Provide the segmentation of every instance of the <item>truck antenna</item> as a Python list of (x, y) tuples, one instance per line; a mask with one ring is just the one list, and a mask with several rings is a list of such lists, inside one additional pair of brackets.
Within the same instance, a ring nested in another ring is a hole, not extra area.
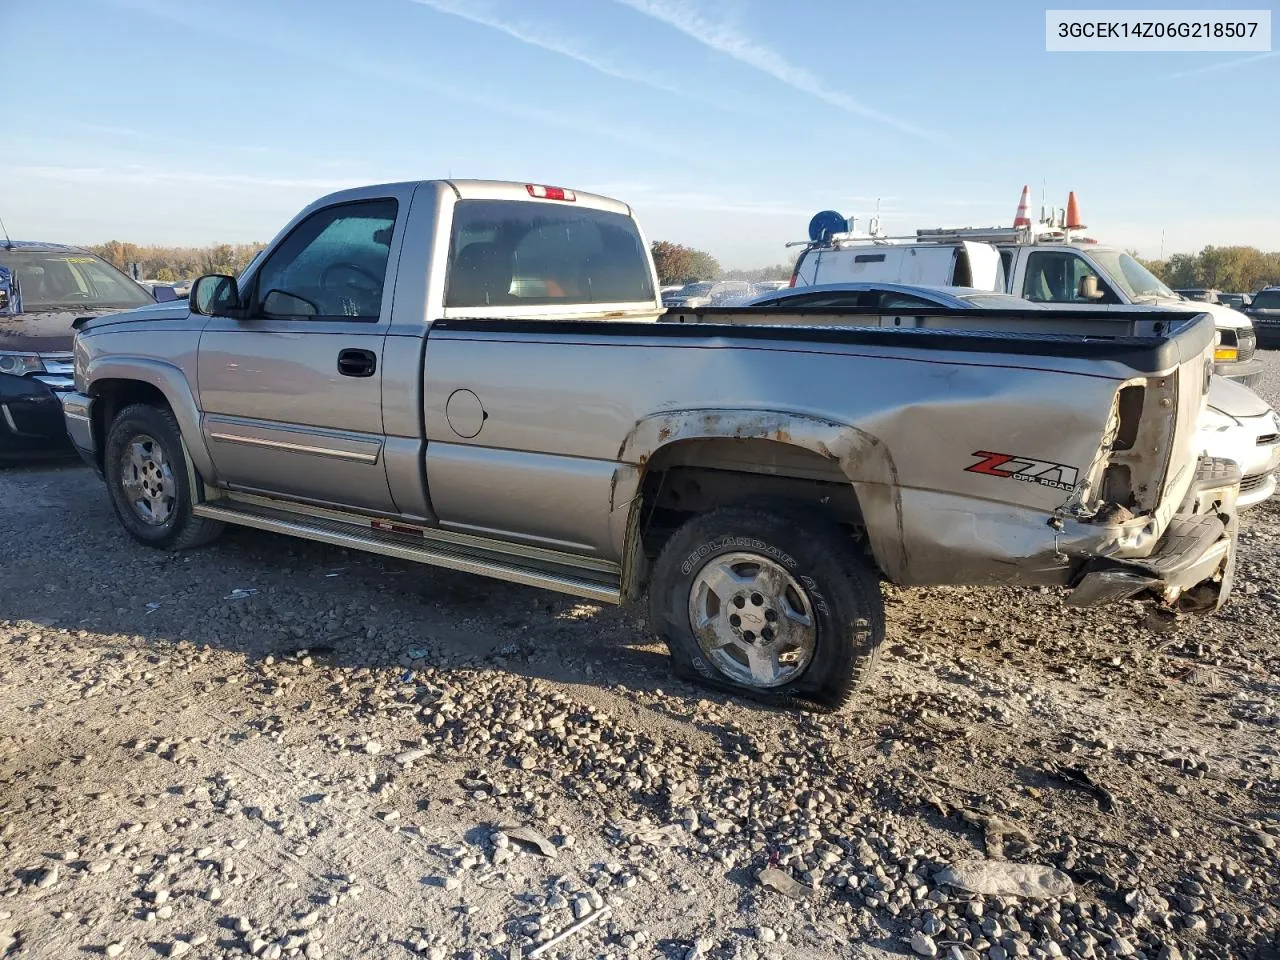
[(0, 231), (3, 232), (5, 240), (5, 249), (10, 250), (14, 250), (14, 245), (7, 232), (7, 229), (4, 225), (2, 219), (0, 219)]

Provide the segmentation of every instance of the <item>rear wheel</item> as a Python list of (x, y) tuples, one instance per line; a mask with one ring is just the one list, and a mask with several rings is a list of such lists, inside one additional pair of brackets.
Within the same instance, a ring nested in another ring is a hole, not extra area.
[(650, 623), (667, 644), (678, 669), (710, 683), (766, 699), (801, 697), (831, 708), (845, 704), (872, 673), (884, 635), (883, 603), (876, 571), (848, 536), (826, 519), (803, 511), (749, 507), (724, 507), (687, 521), (669, 540), (656, 563), (650, 589)]
[(191, 548), (211, 541), (223, 530), (223, 523), (193, 515), (194, 502), (178, 425), (170, 409), (136, 403), (122, 410), (111, 424), (104, 447), (104, 473), (113, 507), (122, 525), (135, 539), (150, 546), (175, 550)]

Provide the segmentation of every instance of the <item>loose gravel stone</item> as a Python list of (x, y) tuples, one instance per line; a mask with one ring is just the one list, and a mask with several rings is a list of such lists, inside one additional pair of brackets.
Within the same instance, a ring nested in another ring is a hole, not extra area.
[(911, 939), (910, 945), (913, 951), (920, 956), (931, 957), (936, 957), (938, 954), (938, 948), (933, 938), (921, 932), (917, 931), (913, 935)]

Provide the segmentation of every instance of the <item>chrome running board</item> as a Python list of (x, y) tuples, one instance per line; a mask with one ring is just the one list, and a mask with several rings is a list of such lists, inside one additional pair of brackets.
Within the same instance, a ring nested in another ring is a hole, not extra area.
[(620, 567), (608, 561), (449, 531), (330, 510), (321, 511), (299, 505), (298, 510), (286, 502), (226, 493), (216, 500), (195, 504), (194, 515), (347, 548), (484, 576), (612, 604), (621, 602)]

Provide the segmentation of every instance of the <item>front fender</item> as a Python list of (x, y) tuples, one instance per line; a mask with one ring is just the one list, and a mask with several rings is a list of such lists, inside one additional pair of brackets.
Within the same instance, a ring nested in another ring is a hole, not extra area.
[(165, 397), (179, 425), (184, 443), (193, 465), (200, 475), (211, 480), (215, 475), (213, 462), (203, 437), (198, 404), (184, 372), (175, 364), (150, 358), (121, 355), (105, 355), (88, 359), (83, 368), (84, 392), (92, 396), (98, 393), (94, 386), (107, 381), (124, 381), (145, 383), (157, 389)]
[(635, 490), (640, 487), (644, 465), (667, 447), (684, 441), (710, 439), (762, 439), (799, 447), (833, 462), (854, 487), (871, 550), (882, 571), (892, 580), (900, 580), (908, 565), (903, 528), (901, 492), (896, 468), (891, 453), (881, 439), (855, 426), (803, 413), (733, 408), (662, 411), (641, 419), (626, 436), (617, 454), (620, 463), (636, 465)]

